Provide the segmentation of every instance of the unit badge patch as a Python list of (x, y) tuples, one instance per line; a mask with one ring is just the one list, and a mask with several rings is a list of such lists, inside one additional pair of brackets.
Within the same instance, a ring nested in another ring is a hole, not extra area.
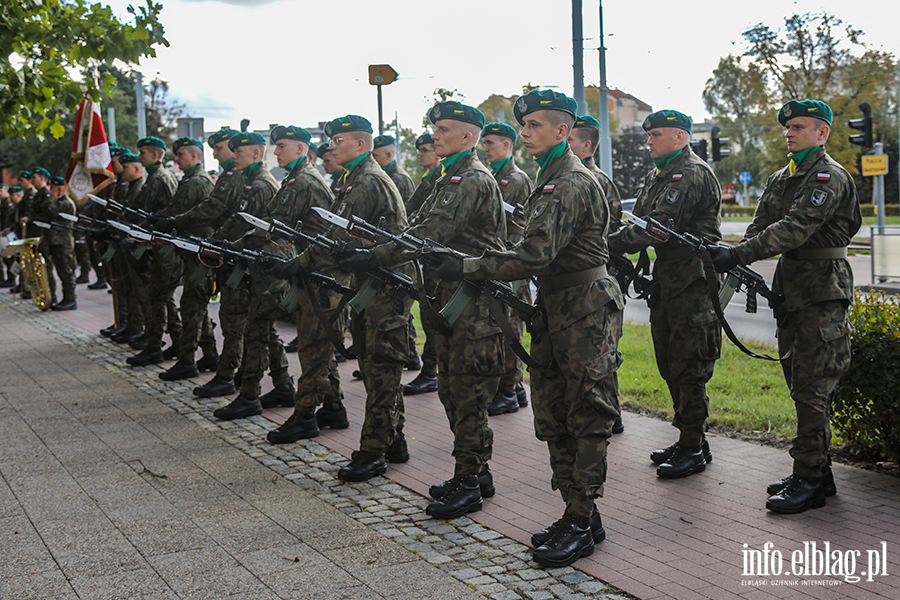
[(810, 200), (813, 206), (822, 206), (826, 201), (828, 197), (828, 192), (825, 190), (814, 190), (811, 195), (811, 199)]
[(445, 193), (441, 200), (441, 205), (443, 206), (447, 206), (452, 203), (455, 198), (456, 194), (457, 193)]
[(665, 199), (668, 204), (673, 204), (679, 200), (680, 194), (680, 190), (674, 189), (667, 189)]
[(534, 219), (541, 215), (544, 211), (547, 206), (548, 203), (544, 202), (536, 206), (534, 210), (531, 218)]

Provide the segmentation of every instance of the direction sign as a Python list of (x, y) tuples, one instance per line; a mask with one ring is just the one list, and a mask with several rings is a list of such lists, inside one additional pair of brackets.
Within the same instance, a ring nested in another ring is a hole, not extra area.
[(369, 65), (368, 69), (369, 77), (369, 83), (372, 85), (388, 85), (395, 81), (398, 75), (398, 74), (390, 65)]
[(745, 171), (745, 172), (740, 173), (739, 178), (740, 183), (745, 184), (745, 185), (751, 182), (751, 175), (750, 173)]
[(862, 167), (862, 172), (863, 176), (869, 176), (886, 175), (888, 172), (888, 166), (887, 155), (870, 155), (861, 157)]

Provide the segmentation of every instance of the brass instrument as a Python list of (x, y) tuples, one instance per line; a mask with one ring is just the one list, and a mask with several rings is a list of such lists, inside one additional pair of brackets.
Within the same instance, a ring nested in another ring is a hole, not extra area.
[(33, 302), (40, 310), (45, 311), (50, 308), (50, 292), (45, 260), (35, 249), (41, 238), (27, 238), (10, 242), (9, 246), (17, 247), (20, 255), (20, 262), (26, 284), (31, 293)]

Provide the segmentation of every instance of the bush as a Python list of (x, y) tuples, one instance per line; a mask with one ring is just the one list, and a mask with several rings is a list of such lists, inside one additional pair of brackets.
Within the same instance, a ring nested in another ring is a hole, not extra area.
[(849, 370), (842, 378), (836, 392), (832, 407), (832, 421), (844, 439), (852, 445), (871, 451), (893, 461), (900, 459), (900, 361), (900, 304), (896, 296), (886, 296), (883, 292), (871, 290), (867, 292), (857, 292), (855, 302), (850, 308), (850, 321), (854, 329), (851, 337), (852, 359)]
[(723, 216), (744, 216), (752, 218), (755, 214), (756, 208), (755, 206), (747, 207), (729, 204), (722, 204), (721, 211)]
[[(871, 217), (876, 216), (875, 211), (875, 205), (871, 204), (861, 204), (860, 207), (862, 217)], [(900, 205), (894, 204), (885, 204), (885, 216), (900, 216)]]

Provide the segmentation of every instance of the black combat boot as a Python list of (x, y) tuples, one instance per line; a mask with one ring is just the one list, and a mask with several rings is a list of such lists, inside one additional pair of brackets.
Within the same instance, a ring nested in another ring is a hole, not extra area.
[(417, 371), (422, 369), (422, 363), (419, 355), (416, 349), (412, 348), (409, 353), (408, 360), (404, 368), (407, 370)]
[(492, 401), (487, 410), (488, 416), (496, 416), (508, 413), (518, 412), (519, 406), (516, 394), (513, 389), (501, 390), (497, 391)]
[(478, 475), (473, 474), (456, 475), (449, 483), (441, 499), (429, 504), (426, 509), (426, 514), (438, 519), (453, 519), (469, 513), (481, 510), (483, 504)]
[(519, 407), (523, 408), (527, 406), (529, 402), (528, 395), (523, 382), (518, 382), (514, 389)]
[(693, 447), (678, 445), (675, 451), (669, 459), (657, 467), (657, 474), (659, 478), (674, 479), (686, 477), (695, 473), (703, 472), (707, 466), (700, 446), (693, 446)]
[(280, 444), (291, 443), (299, 440), (317, 437), (321, 433), (314, 414), (310, 412), (301, 412), (295, 411), (288, 419), (288, 420), (276, 429), (271, 431), (267, 435), (267, 440), (273, 444)]
[(283, 345), (285, 352), (290, 353), (297, 353), (299, 349), (299, 337), (295, 335), (295, 338), (288, 342)]
[(316, 418), (320, 429), (326, 428), (337, 429), (345, 429), (349, 427), (349, 423), (344, 405), (340, 401), (325, 403), (316, 413)]
[[(836, 487), (831, 467), (831, 460), (829, 456), (827, 466), (823, 468), (821, 480), (824, 496), (829, 497), (836, 495)], [(767, 488), (767, 494), (772, 497), (782, 491), (790, 482), (794, 476), (791, 475), (781, 480), (769, 484)]]
[(72, 299), (65, 299), (65, 297), (62, 301), (51, 305), (51, 310), (58, 311), (77, 310), (77, 304), (76, 300)]
[(437, 373), (431, 372), (427, 372), (423, 369), (410, 383), (403, 385), (403, 392), (404, 396), (415, 395), (437, 391), (438, 383)]
[(214, 354), (208, 355), (204, 354), (201, 359), (197, 361), (197, 367), (200, 372), (208, 371), (211, 372), (215, 372), (217, 370), (218, 362), (218, 354)]
[[(545, 529), (534, 533), (531, 538), (531, 543), (534, 548), (538, 548), (550, 540), (560, 527), (564, 524), (565, 517)], [(594, 544), (599, 543), (605, 540), (606, 536), (601, 517), (595, 506), (590, 518), (590, 528), (592, 537)]]
[(262, 414), (262, 407), (258, 398), (249, 398), (240, 393), (233, 401), (226, 406), (215, 410), (213, 416), (221, 420), (226, 420), (228, 421)]
[(148, 337), (146, 332), (142, 332), (141, 335), (131, 339), (127, 342), (130, 347), (136, 350), (142, 350), (147, 348), (149, 343)]
[(394, 440), (390, 447), (385, 452), (385, 458), (387, 462), (395, 464), (408, 462), (410, 458), (407, 441), (402, 431), (396, 431)]
[[(651, 452), (650, 458), (653, 463), (658, 465), (667, 462), (668, 460), (674, 453), (679, 444), (676, 441), (676, 443), (666, 448)], [(705, 462), (708, 464), (712, 462), (712, 456), (708, 442), (704, 435), (701, 443), (701, 447), (704, 457)]]
[(193, 360), (187, 361), (182, 361), (180, 360), (171, 367), (169, 369), (158, 374), (159, 378), (166, 381), (172, 381), (191, 378), (199, 375), (199, 371), (197, 365)]
[(127, 343), (133, 339), (135, 339), (144, 333), (140, 330), (129, 326), (123, 330), (110, 336), (111, 341), (118, 343)]
[(171, 345), (166, 348), (163, 352), (164, 359), (169, 360), (178, 359), (180, 352), (179, 344), (178, 340), (172, 340)]
[(821, 478), (806, 478), (792, 475), (789, 482), (779, 493), (768, 498), (766, 505), (767, 509), (777, 513), (794, 514), (802, 512), (810, 508), (819, 508), (825, 506), (826, 500)]
[(558, 524), (553, 536), (546, 542), (534, 550), (534, 560), (543, 566), (558, 567), (568, 566), (580, 558), (591, 555), (594, 550), (594, 543), (590, 526), (590, 517), (573, 517), (566, 515)]
[(158, 347), (146, 347), (144, 350), (126, 359), (126, 363), (134, 367), (146, 366), (156, 364), (163, 362), (163, 357), (161, 349)]
[(202, 386), (194, 388), (193, 392), (196, 396), (205, 398), (230, 395), (235, 393), (236, 389), (234, 381), (224, 379), (216, 374), (211, 380)]
[(341, 481), (350, 482), (355, 482), (366, 481), (378, 475), (382, 475), (386, 473), (387, 467), (384, 455), (361, 450), (354, 452), (350, 463), (345, 467), (339, 470), (338, 477)]
[(278, 407), (292, 407), (295, 405), (294, 394), (294, 387), (292, 383), (286, 383), (274, 387), (274, 389), (259, 397), (263, 408), (268, 409)]
[[(482, 468), (477, 477), (482, 498), (492, 498), (495, 494), (495, 488), (493, 482), (492, 474), (487, 463)], [(440, 484), (432, 485), (429, 489), (430, 496), (436, 500), (441, 500), (453, 483), (453, 478)]]
[(624, 426), (621, 415), (616, 417), (610, 433), (614, 434), (619, 434), (624, 432)]

